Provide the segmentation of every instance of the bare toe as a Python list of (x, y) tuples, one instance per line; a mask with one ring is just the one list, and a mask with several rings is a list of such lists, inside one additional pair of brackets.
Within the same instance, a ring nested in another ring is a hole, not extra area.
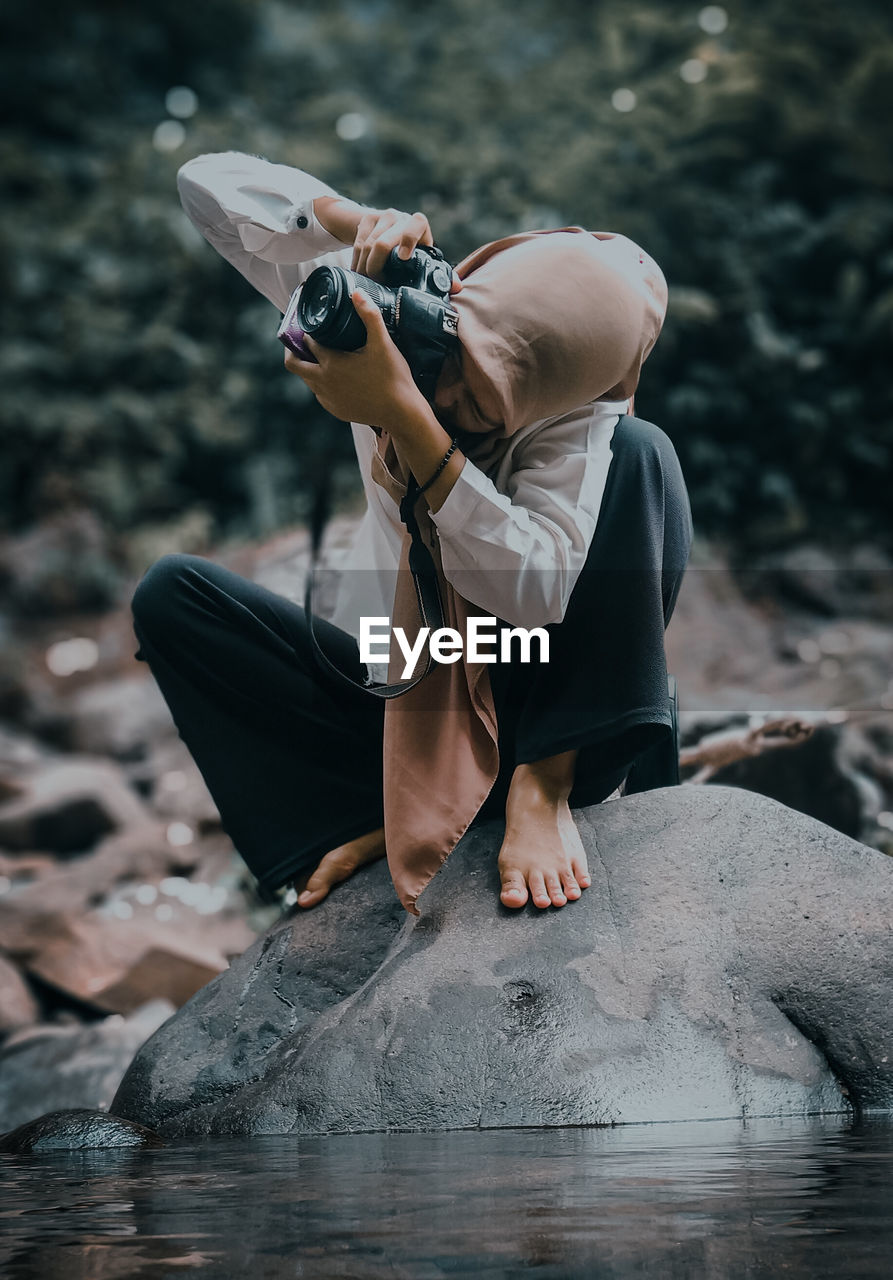
[(576, 882), (583, 888), (588, 887), (591, 883), (591, 878), (585, 861), (581, 857), (572, 859), (572, 864), (573, 876)]
[(548, 907), (551, 903), (550, 897), (546, 889), (544, 879), (542, 873), (538, 871), (532, 871), (529, 878), (530, 888), (532, 898), (535, 905), (540, 908)]
[(572, 872), (564, 872), (562, 875), (562, 883), (565, 896), (570, 900), (577, 900), (581, 895), (582, 891)]
[(567, 900), (562, 888), (557, 874), (549, 872), (545, 877), (545, 885), (553, 905), (558, 906), (562, 906), (566, 904)]
[(326, 885), (315, 889), (306, 888), (297, 896), (297, 904), (304, 908), (314, 906), (328, 894), (330, 886)]
[(504, 905), (516, 908), (524, 905), (529, 897), (522, 873), (517, 870), (511, 870), (503, 873), (501, 899)]

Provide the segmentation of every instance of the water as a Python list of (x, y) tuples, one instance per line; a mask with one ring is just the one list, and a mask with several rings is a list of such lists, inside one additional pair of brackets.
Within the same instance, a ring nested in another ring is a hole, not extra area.
[(328, 1277), (432, 1280), (442, 1277), (539, 1277), (557, 1279), (647, 1276), (667, 1280), (707, 1277), (890, 1277), (893, 1267), (893, 1125), (857, 1124), (838, 1118), (812, 1121), (709, 1122), (596, 1129), (510, 1130), (344, 1135), (316, 1138), (210, 1139), (151, 1152), (102, 1152), (0, 1159), (0, 1275), (6, 1280), (102, 1280), (199, 1274), (204, 1278)]

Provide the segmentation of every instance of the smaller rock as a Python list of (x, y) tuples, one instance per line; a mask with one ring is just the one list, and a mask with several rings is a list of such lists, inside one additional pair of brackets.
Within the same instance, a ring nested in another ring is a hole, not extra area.
[(85, 1109), (73, 1109), (51, 1112), (26, 1123), (0, 1137), (0, 1152), (17, 1154), (109, 1148), (158, 1148), (166, 1145), (163, 1139), (153, 1131), (134, 1122), (118, 1118), (107, 1113)]
[(92, 755), (107, 755), (121, 761), (139, 760), (144, 756), (150, 743), (173, 736), (175, 730), (169, 709), (154, 679), (146, 673), (97, 681), (74, 691), (54, 708), (54, 715), (58, 722), (54, 736), (65, 749)]
[(782, 603), (821, 617), (857, 617), (889, 622), (893, 613), (893, 559), (878, 546), (867, 544), (835, 549), (815, 544), (798, 545), (766, 554), (737, 576), (748, 595)]
[(16, 966), (0, 954), (0, 1037), (10, 1032), (35, 1023), (39, 1017), (39, 1007), (30, 989)]
[(131, 786), (147, 799), (152, 811), (163, 818), (185, 820), (198, 832), (219, 831), (222, 825), (219, 813), (199, 769), (180, 737), (169, 737), (164, 740), (153, 742), (144, 759), (127, 763), (123, 767)]
[[(181, 1005), (227, 966), (227, 959), (211, 941), (185, 933), (178, 938), (176, 929), (159, 923), (147, 915), (127, 920), (108, 919), (92, 913), (82, 917), (57, 915), (47, 929), (46, 920), (31, 920), (37, 934), (31, 940), (32, 953), (23, 956), (22, 965), (30, 976), (66, 1002), (72, 999), (100, 1011), (127, 1014), (155, 996)], [(240, 927), (236, 936), (241, 942), (254, 940), (249, 930)], [(21, 946), (25, 940), (20, 934), (17, 942)]]
[(135, 961), (123, 976), (92, 996), (92, 1003), (110, 1012), (131, 1013), (154, 998), (160, 997), (170, 1001), (176, 1007), (182, 1006), (197, 992), (221, 972), (220, 967), (203, 963), (192, 956), (156, 947), (148, 950)]
[(35, 738), (5, 724), (0, 724), (0, 766), (4, 777), (11, 770), (20, 770), (37, 765), (48, 757), (48, 752)]
[(88, 1025), (40, 1025), (11, 1034), (0, 1051), (0, 1130), (22, 1125), (43, 1114), (48, 1109), (88, 1108), (92, 1111), (109, 1106), (122, 1077), (137, 1050), (174, 1011), (173, 1004), (164, 1000), (153, 1000), (127, 1019), (116, 1015)]
[(0, 843), (8, 849), (45, 850), (63, 854), (86, 850), (104, 835), (117, 829), (148, 824), (150, 817), (142, 802), (116, 766), (104, 760), (82, 757), (47, 762), (14, 779), (17, 793), (0, 805)]

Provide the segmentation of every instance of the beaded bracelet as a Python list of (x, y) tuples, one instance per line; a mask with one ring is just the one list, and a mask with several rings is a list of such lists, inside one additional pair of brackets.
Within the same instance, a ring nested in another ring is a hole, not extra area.
[(443, 456), (434, 472), (426, 482), (418, 488), (417, 494), (419, 495), (423, 493), (434, 483), (446, 466), (458, 446), (458, 437), (453, 437), (449, 447)]

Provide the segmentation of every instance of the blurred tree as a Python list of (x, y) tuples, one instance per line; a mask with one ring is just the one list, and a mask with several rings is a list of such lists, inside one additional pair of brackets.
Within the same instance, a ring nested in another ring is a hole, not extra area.
[[(203, 151), (241, 149), (305, 167), (360, 200), (427, 210), (444, 250), (455, 259), (485, 240), (519, 229), (571, 223), (624, 232), (645, 245), (664, 266), (672, 292), (666, 329), (646, 368), (636, 410), (669, 430), (681, 452), (701, 532), (725, 538), (741, 555), (801, 538), (893, 542), (889, 512), (891, 391), (886, 371), (893, 328), (893, 13), (881, 0), (817, 1), (799, 6), (768, 0), (726, 10), (669, 0), (603, 3), (447, 0), (423, 8), (401, 0), (213, 0), (192, 10), (171, 0), (124, 5), (85, 0), (74, 10), (53, 0), (40, 8), (6, 0), (0, 49), (0, 97), (7, 122), (1, 137), (0, 283), (3, 290), (1, 521), (13, 529), (60, 505), (89, 502), (115, 530), (175, 517), (193, 505), (213, 511), (217, 535), (258, 533), (306, 514), (315, 471), (335, 468), (344, 487), (353, 473), (349, 440), (282, 369), (274, 311), (197, 236), (178, 207), (174, 178), (180, 162)], [(197, 95), (197, 113), (169, 117), (166, 94), (179, 84)]]

